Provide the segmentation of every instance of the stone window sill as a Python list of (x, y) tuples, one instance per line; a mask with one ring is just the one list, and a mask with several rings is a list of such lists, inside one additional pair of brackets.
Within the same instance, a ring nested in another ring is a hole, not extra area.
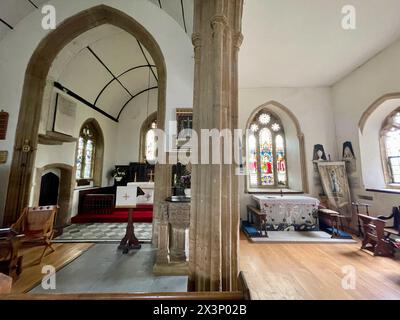
[(366, 189), (366, 191), (373, 192), (383, 193), (392, 194), (400, 194), (400, 189), (396, 188), (368, 188), (370, 189)]

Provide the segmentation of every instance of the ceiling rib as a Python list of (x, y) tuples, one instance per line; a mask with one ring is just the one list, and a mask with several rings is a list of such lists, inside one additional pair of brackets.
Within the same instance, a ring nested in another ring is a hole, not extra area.
[(77, 100), (91, 108), (105, 116), (115, 122), (119, 122), (118, 119), (109, 114), (100, 108), (91, 103), (76, 93), (68, 89), (61, 84), (57, 82), (54, 82), (54, 87), (60, 90)]
[(110, 69), (98, 56), (89, 46), (87, 48), (89, 51), (108, 72), (110, 73), (114, 80), (116, 80), (123, 89), (127, 92), (130, 97), (133, 97), (131, 93), (122, 83), (114, 74)]
[(158, 89), (158, 86), (153, 86), (155, 87), (148, 88), (136, 94), (131, 98), (127, 101), (121, 109), (117, 117), (118, 122), (119, 120), (119, 119), (123, 111), (128, 104), (134, 99), (138, 96), (146, 92), (151, 90)]
[(151, 65), (146, 55), (140, 42), (137, 39), (137, 42), (142, 53), (146, 61), (148, 66), (149, 66), (152, 73), (156, 81), (158, 82), (158, 79), (155, 73), (154, 74), (154, 70), (151, 67)]
[(183, 21), (184, 27), (185, 32), (187, 33), (187, 29), (185, 15), (185, 11), (184, 7), (183, 0), (181, 0), (182, 17)]
[(37, 9), (40, 8), (31, 0), (27, 0), (29, 3)]
[[(147, 65), (141, 65), (129, 69), (122, 73), (116, 77), (118, 79), (124, 75), (130, 72), (134, 71), (138, 69), (145, 68), (149, 68), (149, 66)], [(100, 92), (96, 98), (96, 99), (94, 103), (96, 106), (100, 97), (108, 87), (108, 86), (112, 84), (116, 79), (113, 78), (113, 79), (108, 82)], [(151, 67), (156, 67), (153, 65), (151, 65)]]
[(0, 17), (0, 22), (1, 22), (5, 25), (10, 29), (13, 30), (14, 28), (9, 24), (1, 18)]

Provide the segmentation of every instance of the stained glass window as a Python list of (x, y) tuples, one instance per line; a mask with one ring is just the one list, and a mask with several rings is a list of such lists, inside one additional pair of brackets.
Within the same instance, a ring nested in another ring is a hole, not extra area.
[(257, 156), (257, 143), (256, 138), (253, 134), (251, 135), (250, 135), (248, 140), (249, 156), (249, 160), (248, 158), (249, 164), (249, 174), (250, 184), (253, 185), (257, 185), (258, 181), (258, 177)]
[(385, 152), (385, 161), (387, 165), (387, 179), (389, 183), (394, 184), (400, 184), (400, 108), (387, 117), (384, 123), (382, 130)]
[(145, 160), (151, 163), (155, 161), (156, 160), (157, 150), (157, 145), (156, 140), (155, 129), (157, 128), (157, 124), (156, 121), (153, 121), (150, 126), (146, 134), (145, 141)]
[(95, 144), (96, 142), (95, 131), (89, 123), (84, 125), (80, 132), (80, 136), (78, 140), (78, 145), (76, 161), (76, 179), (85, 179), (89, 180), (93, 179), (94, 164), (95, 154)]
[(279, 118), (268, 110), (261, 110), (250, 122), (247, 141), (248, 167), (248, 179), (250, 187), (283, 187), (287, 185), (286, 142), (283, 127)]
[(260, 164), (261, 170), (260, 174), (261, 178), (261, 186), (269, 186), (274, 185), (275, 181), (274, 180), (273, 149), (272, 142), (272, 136), (271, 132), (268, 128), (264, 128), (259, 132), (260, 155)]

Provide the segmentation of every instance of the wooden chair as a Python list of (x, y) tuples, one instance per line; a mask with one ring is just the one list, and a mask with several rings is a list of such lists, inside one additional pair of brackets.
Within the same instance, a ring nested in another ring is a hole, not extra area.
[(0, 229), (0, 271), (16, 280), (22, 271), (22, 257), (18, 253), (20, 245), (21, 236), (14, 232), (9, 229)]
[(374, 255), (388, 256), (392, 256), (394, 252), (391, 244), (388, 238), (385, 233), (385, 221), (381, 220), (381, 219), (359, 214), (359, 217), (362, 223), (364, 238), (362, 244), (361, 249), (371, 249)]
[(52, 246), (52, 241), (54, 234), (54, 223), (59, 206), (45, 206), (43, 207), (29, 207), (24, 209), (18, 221), (11, 226), (11, 229), (24, 234), (24, 237), (22, 241), (23, 244), (44, 244), (45, 247), (39, 260), (39, 264), (41, 263), (47, 249), (50, 248), (54, 252), (55, 250)]
[(11, 293), (12, 283), (12, 278), (2, 273), (0, 273), (0, 294), (9, 294)]

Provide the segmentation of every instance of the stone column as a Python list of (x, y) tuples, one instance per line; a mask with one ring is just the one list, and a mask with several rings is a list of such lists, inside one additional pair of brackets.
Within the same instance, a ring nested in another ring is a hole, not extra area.
[(186, 248), (186, 231), (190, 225), (190, 205), (187, 203), (171, 203), (169, 207), (169, 220), (171, 228), (170, 245), (170, 258), (172, 262), (186, 262), (187, 258), (185, 250)]
[[(153, 228), (152, 243), (154, 246), (158, 246), (158, 239), (159, 225), (162, 214), (160, 211), (160, 204), (168, 198), (172, 193), (172, 189), (171, 185), (172, 179), (172, 164), (156, 164), (155, 169), (155, 185), (153, 207)], [(169, 154), (167, 152), (167, 159), (169, 158)]]
[[(193, 165), (192, 200), (190, 231), (189, 286), (189, 291), (237, 291), (238, 265), (239, 216), (238, 185), (238, 178), (235, 174), (236, 164), (222, 164), (222, 154), (220, 154), (221, 164), (201, 164)], [(238, 128), (238, 72), (237, 65), (239, 48), (242, 40), (241, 27), (243, 0), (195, 0), (195, 10), (193, 42), (195, 50), (194, 119), (194, 128), (200, 137), (201, 129), (230, 129), (233, 135), (233, 130)], [(224, 151), (224, 140), (220, 139), (219, 144)], [(199, 148), (199, 160), (202, 152)]]
[(169, 256), (169, 232), (168, 209), (168, 203), (163, 202), (160, 204), (160, 208), (159, 212), (160, 214), (159, 227), (159, 231), (157, 236), (158, 238), (158, 247), (156, 259), (156, 265), (162, 266), (163, 265), (168, 265), (170, 261)]

